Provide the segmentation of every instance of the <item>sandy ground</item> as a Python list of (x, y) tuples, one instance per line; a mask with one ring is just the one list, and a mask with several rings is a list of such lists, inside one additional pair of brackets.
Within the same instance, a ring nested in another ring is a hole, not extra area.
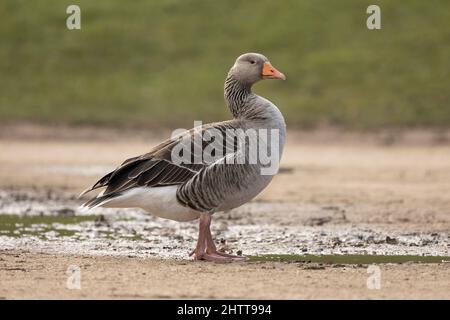
[[(0, 260), (0, 274), (1, 278), (0, 298), (54, 298), (145, 299), (307, 299), (388, 299), (449, 299), (449, 288), (450, 268), (444, 264), (403, 264), (399, 265), (387, 264), (380, 266), (381, 284), (380, 289), (367, 289), (367, 268), (352, 266), (312, 266), (307, 264), (257, 263), (211, 264), (212, 263), (118, 257), (71, 256), (29, 253), (3, 251)], [(73, 265), (80, 267), (79, 290), (75, 281), (68, 280), (67, 269)]]
[[(450, 256), (450, 151), (448, 133), (416, 132), (355, 135), (337, 132), (317, 133), (290, 132), (282, 163), (282, 171), (267, 189), (250, 204), (226, 214), (215, 217), (213, 227), (216, 239), (225, 239), (233, 251), (241, 250), (246, 254), (268, 253), (313, 254), (393, 254)], [(0, 297), (9, 298), (333, 298), (450, 298), (450, 264), (380, 264), (382, 284), (381, 290), (368, 290), (366, 283), (368, 277), (367, 266), (256, 262), (222, 265), (189, 261), (186, 252), (195, 244), (196, 223), (179, 224), (150, 217), (136, 210), (114, 211), (101, 210), (93, 213), (106, 216), (105, 221), (85, 222), (74, 229), (77, 238), (53, 237), (51, 231), (43, 237), (13, 237), (0, 235)], [(76, 194), (124, 159), (145, 152), (166, 133), (153, 134), (144, 132), (56, 128), (26, 126), (19, 128), (13, 127), (0, 129), (0, 214), (33, 215), (51, 215), (78, 214)], [(67, 269), (70, 265), (80, 266), (82, 290), (66, 289)], [(102, 232), (108, 232), (109, 238), (102, 238)]]

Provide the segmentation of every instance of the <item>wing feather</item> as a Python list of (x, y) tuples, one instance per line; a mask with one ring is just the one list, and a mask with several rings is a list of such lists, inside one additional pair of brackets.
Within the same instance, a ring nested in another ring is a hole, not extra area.
[(172, 185), (179, 185), (184, 183), (193, 177), (200, 171), (210, 165), (206, 163), (188, 163), (176, 164), (172, 162), (172, 150), (181, 140), (187, 138), (192, 140), (192, 148), (198, 141), (202, 141), (201, 151), (209, 144), (203, 141), (195, 139), (195, 135), (201, 133), (210, 128), (219, 129), (222, 133), (229, 127), (233, 126), (232, 121), (205, 125), (200, 128), (194, 128), (184, 134), (167, 140), (154, 147), (149, 153), (139, 156), (127, 159), (117, 168), (100, 179), (90, 188), (86, 189), (80, 196), (93, 190), (104, 187), (106, 187), (101, 197), (112, 195), (117, 195), (126, 190), (131, 188), (144, 186), (149, 187), (154, 187)]

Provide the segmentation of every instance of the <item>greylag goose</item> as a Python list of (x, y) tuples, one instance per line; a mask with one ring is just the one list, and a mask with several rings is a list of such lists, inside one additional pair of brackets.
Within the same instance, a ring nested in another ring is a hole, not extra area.
[[(105, 188), (99, 194), (82, 205), (84, 209), (99, 207), (126, 207), (141, 208), (156, 216), (177, 221), (188, 221), (199, 219), (199, 233), (196, 248), (189, 254), (197, 260), (226, 261), (242, 260), (246, 257), (221, 252), (217, 250), (212, 237), (210, 227), (212, 215), (217, 212), (227, 211), (240, 206), (249, 201), (261, 192), (269, 183), (278, 170), (278, 166), (285, 140), (285, 121), (280, 111), (273, 103), (251, 91), (252, 85), (263, 79), (285, 79), (284, 75), (272, 66), (266, 57), (257, 53), (247, 53), (238, 57), (228, 74), (224, 86), (224, 94), (225, 100), (233, 116), (232, 120), (202, 125), (176, 135), (153, 148), (149, 153), (126, 160), (116, 169), (103, 177), (91, 187), (84, 191), (80, 196), (99, 188)], [(206, 157), (198, 157), (209, 153), (210, 159)]]

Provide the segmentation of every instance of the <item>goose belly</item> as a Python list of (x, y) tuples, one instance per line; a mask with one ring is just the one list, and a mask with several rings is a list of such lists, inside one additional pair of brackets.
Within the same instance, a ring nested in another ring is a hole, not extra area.
[(273, 178), (273, 176), (266, 176), (261, 175), (255, 176), (252, 180), (252, 182), (234, 191), (229, 190), (224, 198), (222, 203), (215, 211), (225, 211), (233, 209), (238, 207), (248, 202), (254, 198), (259, 194), (266, 188)]
[(177, 186), (168, 186), (164, 187), (158, 187), (150, 188), (142, 187), (130, 189), (120, 196), (119, 196), (104, 204), (103, 207), (126, 208), (141, 208), (147, 212), (158, 217), (182, 222), (183, 221), (189, 221), (197, 219), (200, 213), (199, 212), (188, 207), (183, 206), (177, 201), (176, 196)]

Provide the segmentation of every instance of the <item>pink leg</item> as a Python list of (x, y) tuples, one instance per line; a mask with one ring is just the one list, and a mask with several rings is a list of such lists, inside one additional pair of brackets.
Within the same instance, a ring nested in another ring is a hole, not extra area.
[(210, 227), (211, 221), (211, 214), (201, 214), (200, 218), (199, 227), (199, 235), (196, 248), (190, 253), (190, 256), (194, 255), (194, 260), (203, 260), (225, 262), (237, 261), (241, 261), (246, 260), (246, 257), (233, 255), (220, 252), (217, 251), (216, 247), (212, 238)]

